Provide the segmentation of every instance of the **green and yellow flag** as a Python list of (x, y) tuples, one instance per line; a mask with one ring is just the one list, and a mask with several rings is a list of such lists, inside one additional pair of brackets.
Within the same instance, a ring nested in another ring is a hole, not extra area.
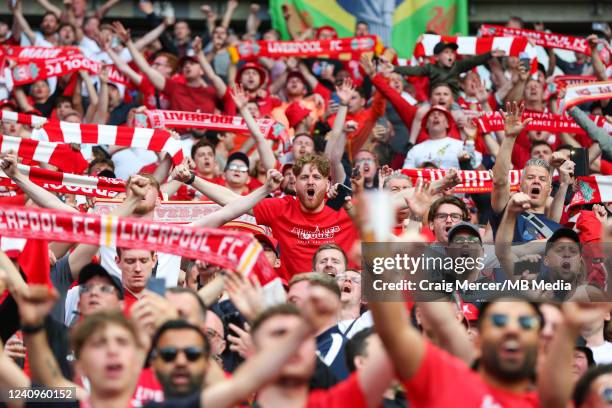
[(273, 28), (277, 29), (285, 40), (290, 39), (289, 31), (299, 34), (309, 27), (320, 27), (326, 25), (334, 27), (341, 38), (354, 35), (356, 21), (365, 21), (370, 25), (372, 33), (381, 35), (383, 41), (392, 46), (403, 59), (411, 56), (418, 36), (428, 31), (443, 35), (468, 34), (467, 0), (270, 0), (269, 5)]

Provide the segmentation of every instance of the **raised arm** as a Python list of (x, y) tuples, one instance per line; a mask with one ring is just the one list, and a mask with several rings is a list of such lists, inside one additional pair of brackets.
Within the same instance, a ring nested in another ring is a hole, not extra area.
[(16, 87), (15, 86), (14, 91), (15, 98), (19, 106), (22, 111), (27, 112), (33, 110), (34, 108), (29, 102), (25, 92), (22, 87)]
[(141, 51), (161, 36), (165, 30), (169, 25), (169, 20), (164, 18), (164, 21), (152, 30), (148, 31), (145, 35), (141, 37), (134, 43), (137, 49)]
[[(341, 85), (336, 87), (336, 92), (340, 101), (340, 105), (336, 114), (328, 142), (325, 148), (325, 154), (329, 159), (331, 164), (332, 184), (339, 183), (344, 183), (346, 176), (344, 168), (342, 164), (342, 157), (345, 149), (346, 143), (345, 121), (348, 110), (348, 105), (351, 97), (355, 91), (351, 78), (346, 78)], [(351, 127), (346, 131), (353, 131), (357, 128), (354, 123), (348, 123)]]
[(229, 28), (233, 15), (238, 6), (238, 0), (228, 0), (227, 2), (227, 6), (224, 14), (222, 18), (221, 26), (222, 26), (227, 29)]
[(532, 119), (528, 118), (522, 122), (522, 115), (525, 108), (521, 105), (519, 106), (516, 102), (512, 104), (507, 102), (506, 109), (507, 112), (501, 112), (504, 119), (505, 127), (505, 135), (500, 147), (493, 170), (493, 191), (491, 197), (492, 208), (494, 212), (499, 213), (503, 210), (510, 197), (509, 172), (511, 168), (511, 158), (514, 145), (516, 138), (523, 130)]
[(113, 62), (117, 69), (129, 78), (131, 82), (138, 86), (142, 83), (143, 76), (138, 73), (133, 69), (122, 59), (117, 54), (111, 47), (106, 47), (105, 51), (109, 56)]
[(107, 0), (97, 11), (96, 13), (101, 20), (108, 12), (109, 12), (111, 8), (118, 4), (120, 0)]
[(237, 194), (225, 187), (205, 180), (192, 173), (187, 165), (181, 164), (175, 168), (173, 172), (175, 180), (185, 183), (193, 177), (193, 181), (190, 185), (195, 189), (218, 204), (224, 206), (241, 197), (242, 196)]
[(602, 61), (599, 52), (597, 48), (600, 43), (603, 44), (597, 37), (595, 34), (592, 34), (587, 37), (588, 42), (591, 52), (591, 58), (592, 62), (593, 70), (599, 81), (607, 81), (608, 77), (606, 73), (606, 67)]
[(52, 4), (50, 1), (46, 0), (37, 0), (38, 4), (42, 7), (48, 12), (50, 12), (54, 14), (58, 19), (60, 19), (62, 15), (62, 10), (58, 7)]
[(434, 301), (430, 302), (421, 302), (418, 305), (423, 316), (428, 322), (437, 340), (440, 347), (464, 361), (467, 365), (471, 365), (476, 357), (476, 353), (473, 345), (463, 325), (455, 317), (453, 307), (451, 303), (442, 301)]
[(523, 211), (530, 209), (530, 198), (526, 193), (517, 192), (510, 198), (498, 229), (495, 241), (495, 252), (502, 268), (505, 272), (507, 278), (513, 279), (513, 275), (514, 265), (518, 258), (512, 250), (511, 246), (513, 242), (514, 233), (517, 217)]
[(248, 358), (234, 373), (230, 379), (206, 388), (202, 393), (200, 407), (204, 408), (213, 407), (233, 407), (267, 384), (275, 379), (284, 365), (296, 352), (308, 336), (312, 335), (316, 326), (313, 322), (323, 317), (331, 318), (336, 309), (332, 309), (328, 302), (316, 297), (316, 290), (308, 300), (304, 309), (305, 321), (293, 330), (280, 334), (275, 341)]
[(573, 118), (580, 127), (585, 130), (587, 134), (593, 141), (598, 143), (605, 157), (609, 160), (612, 158), (612, 139), (603, 128), (598, 127), (589, 117), (587, 114), (577, 107), (573, 107), (568, 110), (569, 115)]
[(15, 21), (22, 31), (26, 36), (32, 45), (35, 45), (36, 41), (36, 36), (34, 32), (26, 19), (23, 14), (21, 0), (15, 0), (13, 7), (12, 6)]
[(196, 57), (206, 76), (212, 83), (216, 90), (218, 98), (223, 98), (227, 90), (227, 86), (221, 77), (217, 75), (210, 63), (204, 54), (202, 48), (202, 40), (200, 37), (196, 37), (192, 42), (192, 48), (196, 53)]
[(30, 181), (28, 177), (23, 174), (18, 168), (17, 161), (17, 157), (11, 153), (0, 153), (0, 167), (8, 177), (12, 179), (18, 186), (26, 194), (40, 207), (45, 208), (69, 212), (78, 212), (78, 210), (64, 203), (56, 196), (42, 187), (37, 185)]
[(248, 102), (248, 98), (246, 93), (240, 85), (235, 85), (231, 91), (231, 96), (236, 106), (239, 110), (241, 115), (245, 121), (247, 126), (253, 137), (261, 161), (266, 171), (275, 168), (276, 160), (274, 153), (270, 144), (261, 131), (258, 125), (247, 106)]
[(251, 37), (250, 40), (255, 40), (256, 35), (260, 25), (261, 21), (258, 15), (260, 9), (260, 5), (256, 3), (252, 3), (249, 10), (249, 14), (246, 21), (246, 34)]
[(279, 187), (283, 177), (277, 170), (272, 169), (268, 171), (266, 183), (246, 196), (241, 196), (213, 213), (209, 214), (190, 224), (192, 226), (217, 228), (234, 219), (246, 213), (252, 214), (252, 208), (258, 203)]
[(160, 73), (151, 67), (144, 56), (142, 54), (131, 39), (131, 33), (119, 22), (114, 22), (113, 26), (119, 38), (126, 46), (131, 54), (134, 61), (138, 67), (147, 77), (153, 85), (158, 91), (163, 91), (166, 83), (166, 78)]
[(109, 71), (108, 67), (104, 66), (99, 73), (100, 87), (99, 101), (96, 113), (94, 117), (96, 123), (101, 124), (106, 124), (108, 116), (109, 96)]
[(566, 195), (569, 188), (574, 182), (574, 173), (575, 163), (570, 160), (566, 160), (559, 168), (560, 177), (559, 179), (560, 183), (558, 191), (555, 195), (549, 210), (548, 218), (558, 223), (560, 223), (564, 208)]
[(606, 315), (610, 312), (610, 304), (603, 302), (594, 302), (590, 303), (571, 301), (562, 303), (563, 321), (557, 327), (553, 338), (549, 344), (543, 364), (537, 376), (537, 384), (540, 403), (542, 407), (554, 407), (565, 408), (571, 405), (572, 391), (574, 387), (574, 375), (572, 371), (573, 359), (576, 341), (580, 334), (582, 327), (604, 320)]
[(28, 350), (29, 364), (34, 381), (48, 387), (74, 387), (76, 391), (76, 398), (80, 400), (87, 398), (88, 393), (80, 387), (63, 377), (59, 367), (49, 347), (46, 332), (44, 328), (44, 322), (59, 295), (55, 289), (51, 289), (44, 285), (30, 285), (26, 290), (15, 297), (19, 310), (21, 325), (29, 329), (24, 331), (24, 341)]
[(505, 98), (505, 102), (519, 102), (523, 99), (525, 87), (528, 81), (529, 77), (529, 73), (525, 67), (521, 63), (518, 68), (519, 71), (517, 79), (510, 90), (507, 94)]

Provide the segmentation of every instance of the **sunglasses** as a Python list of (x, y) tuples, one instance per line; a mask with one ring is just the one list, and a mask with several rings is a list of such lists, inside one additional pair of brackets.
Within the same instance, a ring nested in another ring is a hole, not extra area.
[(231, 164), (227, 166), (227, 170), (233, 171), (244, 172), (248, 172), (248, 167), (235, 164)]
[(156, 354), (165, 362), (170, 362), (175, 361), (177, 357), (180, 352), (184, 353), (185, 356), (188, 361), (192, 362), (196, 361), (201, 358), (204, 354), (203, 348), (194, 346), (194, 347), (179, 348), (173, 347), (167, 347), (161, 348), (156, 350)]
[[(520, 327), (524, 330), (533, 330), (539, 326), (539, 319), (535, 316), (519, 316), (517, 319)], [(506, 327), (510, 321), (510, 317), (505, 314), (491, 314), (489, 318), (494, 326), (500, 328)]]
[(608, 387), (607, 387), (603, 389), (600, 394), (600, 397), (602, 401), (608, 404), (612, 403), (612, 388)]
[(335, 276), (335, 280), (338, 282), (341, 282), (345, 280), (349, 280), (354, 283), (357, 284), (361, 283), (361, 276), (355, 276), (351, 277), (346, 274), (339, 274)]

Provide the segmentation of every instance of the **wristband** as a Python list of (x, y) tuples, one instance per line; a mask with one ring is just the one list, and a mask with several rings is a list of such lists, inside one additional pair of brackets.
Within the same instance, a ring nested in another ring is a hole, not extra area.
[(25, 334), (34, 334), (44, 329), (44, 325), (45, 324), (42, 323), (35, 325), (21, 325), (21, 331)]
[(189, 180), (185, 181), (184, 183), (188, 185), (191, 185), (194, 181), (196, 176), (194, 172), (191, 172), (191, 174)]

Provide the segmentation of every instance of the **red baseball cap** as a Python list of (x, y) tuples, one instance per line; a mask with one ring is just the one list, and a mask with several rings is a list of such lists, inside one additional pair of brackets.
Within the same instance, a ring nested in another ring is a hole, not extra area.
[(236, 78), (236, 83), (240, 83), (241, 77), (245, 70), (250, 69), (254, 69), (259, 73), (260, 77), (260, 86), (266, 84), (268, 77), (268, 71), (264, 67), (257, 63), (251, 62), (247, 62), (240, 67), (237, 73)]
[(267, 245), (271, 247), (275, 252), (278, 258), (280, 256), (280, 252), (278, 242), (274, 237), (261, 233), (259, 233), (254, 235), (257, 240), (263, 245)]
[(285, 111), (285, 114), (288, 120), (289, 127), (293, 128), (300, 122), (310, 114), (311, 110), (307, 108), (302, 106), (299, 101), (297, 101), (290, 104)]
[(424, 130), (426, 127), (426, 125), (429, 115), (435, 111), (443, 112), (447, 119), (449, 127), (449, 129), (451, 128), (453, 123), (454, 123), (454, 119), (450, 111), (443, 106), (439, 105), (433, 105), (427, 112), (424, 116), (421, 123), (421, 126)]

